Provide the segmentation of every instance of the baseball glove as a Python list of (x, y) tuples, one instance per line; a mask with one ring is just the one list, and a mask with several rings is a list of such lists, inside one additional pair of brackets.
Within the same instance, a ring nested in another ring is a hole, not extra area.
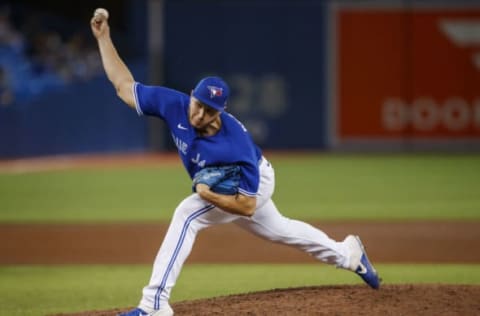
[(238, 191), (238, 187), (240, 179), (240, 167), (236, 165), (226, 165), (224, 166), (218, 166), (208, 167), (204, 168), (195, 174), (193, 181), (193, 191), (196, 192), (196, 185), (200, 183), (205, 184), (209, 186), (211, 191), (221, 194), (230, 195), (235, 195)]

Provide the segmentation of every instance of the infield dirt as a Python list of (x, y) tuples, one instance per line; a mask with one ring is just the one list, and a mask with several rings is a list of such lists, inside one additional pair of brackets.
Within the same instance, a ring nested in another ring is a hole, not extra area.
[[(470, 315), (480, 315), (480, 290), (480, 286), (452, 285), (390, 285), (384, 286), (378, 291), (369, 289), (365, 286), (357, 286), (327, 286), (284, 289), (277, 289), (268, 291), (181, 302), (172, 304), (175, 314), (179, 316), (209, 315), (228, 316), (247, 315), (251, 316), (258, 315), (286, 315), (290, 316), (309, 315), (366, 315), (375, 316), (398, 315), (429, 315), (433, 316)], [(94, 311), (71, 314), (60, 314), (64, 316), (84, 316), (88, 315), (101, 316), (112, 316), (126, 309), (117, 309), (105, 311)]]
[[(152, 263), (167, 229), (167, 223), (118, 223), (116, 224), (0, 224), (0, 254), (0, 264), (83, 264)], [(480, 263), (480, 252), (474, 250), (480, 248), (480, 222), (426, 222), (316, 222), (311, 224), (321, 229), (334, 239), (341, 240), (348, 234), (358, 234), (368, 249), (369, 257), (376, 263)], [(201, 232), (186, 263), (312, 263), (317, 262), (311, 257), (295, 249), (263, 240), (247, 232), (232, 224), (213, 226)]]

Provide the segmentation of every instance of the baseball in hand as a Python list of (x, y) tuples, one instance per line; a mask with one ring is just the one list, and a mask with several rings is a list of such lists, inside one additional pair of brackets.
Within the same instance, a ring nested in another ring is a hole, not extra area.
[(94, 16), (96, 20), (96, 21), (100, 22), (103, 19), (107, 20), (109, 16), (109, 14), (107, 10), (103, 8), (97, 8), (94, 12)]

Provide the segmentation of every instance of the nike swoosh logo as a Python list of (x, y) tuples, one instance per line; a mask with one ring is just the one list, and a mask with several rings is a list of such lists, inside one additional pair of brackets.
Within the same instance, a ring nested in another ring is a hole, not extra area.
[(362, 263), (360, 263), (358, 268), (357, 269), (357, 273), (360, 274), (365, 274), (367, 273), (367, 269), (366, 268)]
[(182, 130), (187, 130), (188, 128), (183, 126), (183, 125), (180, 124), (182, 123), (178, 123), (177, 128), (178, 128)]

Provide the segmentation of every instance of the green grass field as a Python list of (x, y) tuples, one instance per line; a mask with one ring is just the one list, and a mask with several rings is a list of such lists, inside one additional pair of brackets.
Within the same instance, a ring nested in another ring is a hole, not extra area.
[[(277, 186), (274, 198), (281, 211), (289, 217), (312, 221), (329, 220), (480, 220), (480, 155), (322, 155), (284, 156), (273, 155), (269, 158), (276, 168)], [(0, 223), (24, 222), (107, 222), (130, 221), (167, 221), (179, 201), (190, 192), (190, 182), (181, 166), (160, 166), (153, 168), (147, 167), (95, 169), (26, 173), (0, 173)], [(130, 306), (138, 303), (141, 288), (149, 278), (151, 266), (0, 266), (0, 315), (35, 315)], [(361, 283), (355, 275), (324, 265), (187, 265), (184, 270), (173, 293), (172, 301), (176, 301), (269, 289), (312, 285)], [(451, 283), (480, 284), (480, 265), (376, 265), (386, 283)]]
[[(277, 184), (274, 200), (284, 215), (306, 220), (330, 220), (353, 219), (371, 220), (398, 219), (480, 219), (480, 155), (430, 155), (306, 155), (295, 157), (269, 156), (276, 169)], [(182, 167), (170, 165), (153, 168), (117, 168), (13, 174), (0, 173), (0, 222), (131, 221), (167, 221), (178, 203), (190, 192), (190, 181)]]

